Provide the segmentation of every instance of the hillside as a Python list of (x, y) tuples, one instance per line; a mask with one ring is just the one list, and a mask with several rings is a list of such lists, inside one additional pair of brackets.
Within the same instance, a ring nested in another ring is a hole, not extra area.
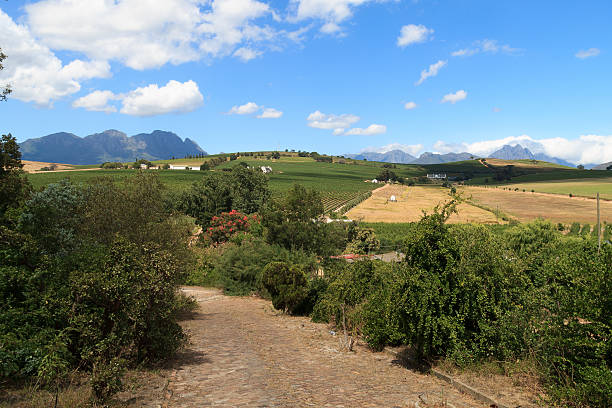
[(20, 144), (23, 159), (34, 161), (77, 164), (77, 165), (94, 164), (110, 161), (118, 161), (122, 162), (133, 161), (138, 158), (150, 160), (169, 159), (173, 157), (184, 157), (190, 155), (206, 155), (205, 151), (199, 147), (197, 143), (187, 138), (183, 141), (179, 136), (171, 132), (157, 130), (149, 134), (143, 133), (128, 137), (125, 133), (115, 130), (107, 130), (100, 133), (93, 134), (82, 138), (71, 133), (61, 132), (34, 139), (29, 139)]

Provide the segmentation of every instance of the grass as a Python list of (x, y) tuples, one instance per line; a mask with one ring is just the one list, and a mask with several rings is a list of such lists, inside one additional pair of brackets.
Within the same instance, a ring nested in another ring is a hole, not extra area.
[[(424, 211), (431, 212), (436, 205), (452, 200), (448, 189), (436, 186), (417, 186), (409, 187), (398, 185), (388, 185), (373, 192), (373, 196), (346, 213), (347, 218), (369, 222), (397, 222), (401, 223), (418, 221), (422, 216)], [(460, 203), (457, 207), (458, 213), (452, 215), (449, 220), (450, 223), (480, 223), (489, 224), (498, 223), (497, 217), (491, 212), (466, 203)], [(389, 202), (390, 195), (395, 195), (397, 202)]]
[(512, 188), (519, 188), (519, 190), (535, 191), (545, 193), (579, 196), (594, 198), (599, 191), (601, 198), (605, 199), (612, 200), (612, 177), (604, 178), (596, 178), (568, 179), (548, 181), (521, 182), (502, 185), (501, 187)]
[[(465, 198), (488, 208), (498, 208), (502, 212), (522, 222), (527, 222), (539, 218), (544, 218), (556, 223), (572, 224), (572, 222), (589, 223), (594, 224), (596, 220), (596, 205), (594, 200), (576, 197), (572, 198), (568, 196), (533, 193), (528, 190), (511, 191), (493, 187), (473, 187), (467, 186), (458, 188)], [(612, 201), (602, 201), (600, 204), (602, 221), (612, 222)]]

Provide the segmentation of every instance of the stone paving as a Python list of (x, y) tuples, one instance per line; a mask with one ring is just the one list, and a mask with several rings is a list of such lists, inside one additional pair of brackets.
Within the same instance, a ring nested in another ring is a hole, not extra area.
[(190, 287), (183, 290), (198, 300), (201, 309), (191, 319), (182, 323), (191, 337), (191, 345), (178, 356), (169, 375), (165, 397), (159, 401), (151, 402), (150, 406), (161, 407), (376, 407), (481, 407), (481, 404), (434, 377), (407, 369), (385, 353), (375, 353), (362, 346), (357, 346), (354, 352), (339, 351), (339, 336), (332, 335), (326, 325), (312, 323), (306, 318), (286, 316), (274, 311), (269, 301), (251, 297), (240, 298), (223, 296), (219, 290)]

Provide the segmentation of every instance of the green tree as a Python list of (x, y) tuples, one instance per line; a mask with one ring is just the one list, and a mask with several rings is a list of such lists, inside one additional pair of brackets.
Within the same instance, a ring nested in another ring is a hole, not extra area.
[(271, 296), (273, 305), (277, 309), (292, 314), (296, 311), (308, 295), (308, 283), (305, 275), (301, 268), (297, 265), (291, 265), (285, 262), (271, 262), (264, 267), (261, 278), (261, 283)]
[[(0, 87), (0, 101), (6, 101), (8, 96), (12, 91), (10, 87), (10, 85), (6, 85), (2, 87)], [(7, 55), (3, 53), (1, 47), (0, 49), (0, 71), (4, 69), (3, 62), (7, 57)]]
[(16, 216), (9, 214), (18, 208), (25, 200), (28, 196), (31, 190), (31, 186), (24, 174), (22, 170), (23, 166), (21, 159), (21, 153), (15, 138), (10, 134), (1, 136), (0, 143), (0, 224), (14, 223)]
[(270, 191), (268, 185), (268, 177), (263, 173), (256, 169), (250, 169), (243, 166), (237, 166), (232, 169), (231, 178), (232, 202), (232, 209), (248, 214), (252, 214), (260, 211), (263, 207), (270, 197)]
[(220, 173), (213, 173), (194, 183), (188, 191), (182, 194), (179, 201), (178, 208), (186, 214), (195, 218), (197, 224), (203, 227), (208, 227), (213, 216), (219, 215), (223, 212), (229, 212), (232, 208), (232, 192), (231, 187), (227, 180), (226, 176)]
[(266, 230), (265, 234), (268, 242), (272, 244), (277, 244), (288, 249), (299, 249), (320, 254), (328, 253), (331, 249), (329, 239), (327, 225), (320, 218), (324, 210), (320, 195), (317, 191), (307, 189), (300, 185), (294, 185), (292, 189), (287, 192), (284, 198), (271, 201), (262, 216), (262, 224)]

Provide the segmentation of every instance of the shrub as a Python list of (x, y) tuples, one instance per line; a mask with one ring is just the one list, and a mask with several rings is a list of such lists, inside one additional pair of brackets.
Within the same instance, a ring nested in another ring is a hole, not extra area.
[(364, 254), (368, 254), (377, 251), (380, 247), (380, 242), (375, 235), (373, 229), (369, 228), (363, 228), (355, 227), (352, 233), (349, 237), (349, 242), (346, 248), (346, 253)]
[(575, 222), (571, 224), (570, 229), (568, 235), (573, 236), (579, 235), (581, 226), (580, 223)]
[(591, 228), (590, 224), (586, 223), (588, 224), (583, 224), (582, 228), (579, 235), (587, 237), (588, 236), (591, 234)]
[(308, 295), (308, 289), (306, 277), (304, 273), (298, 265), (291, 265), (285, 262), (271, 262), (265, 266), (262, 272), (261, 281), (262, 286), (267, 290), (271, 297), (273, 305), (276, 309), (281, 310), (292, 315), (304, 301)]
[(238, 233), (246, 233), (250, 227), (250, 223), (257, 220), (256, 216), (249, 217), (233, 209), (232, 211), (215, 216), (211, 219), (210, 226), (204, 234), (202, 234), (202, 239), (206, 242), (211, 242), (217, 244), (227, 242), (234, 235)]

